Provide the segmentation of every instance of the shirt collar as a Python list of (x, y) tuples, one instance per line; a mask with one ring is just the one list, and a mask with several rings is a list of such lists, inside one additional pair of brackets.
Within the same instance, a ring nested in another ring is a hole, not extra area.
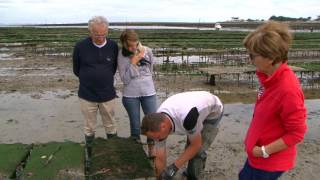
[(92, 41), (92, 42), (94, 45), (95, 46), (99, 48), (100, 48), (104, 47), (107, 43), (107, 39), (103, 44), (99, 45), (97, 44)]
[(275, 83), (279, 77), (280, 74), (289, 68), (287, 64), (287, 61), (286, 63), (282, 63), (274, 73), (270, 76), (266, 75), (266, 74), (259, 71), (256, 72), (257, 75), (262, 86), (266, 88), (270, 87), (272, 84), (276, 84)]
[(172, 133), (175, 132), (175, 126), (174, 122), (169, 114), (168, 114), (164, 112), (163, 112), (169, 119), (171, 124), (171, 128), (172, 126), (171, 131)]

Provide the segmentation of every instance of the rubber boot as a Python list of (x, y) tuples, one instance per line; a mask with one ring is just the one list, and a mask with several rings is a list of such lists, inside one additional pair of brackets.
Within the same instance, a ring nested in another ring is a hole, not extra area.
[(107, 139), (111, 139), (117, 137), (117, 133), (111, 134), (107, 133), (106, 135)]
[(95, 137), (94, 135), (90, 136), (85, 135), (85, 146), (87, 150), (88, 156), (90, 159), (92, 156), (92, 144)]
[(88, 174), (90, 170), (91, 165), (92, 149), (92, 144), (94, 139), (94, 135), (90, 136), (85, 135), (85, 157), (86, 155), (85, 160), (85, 174)]

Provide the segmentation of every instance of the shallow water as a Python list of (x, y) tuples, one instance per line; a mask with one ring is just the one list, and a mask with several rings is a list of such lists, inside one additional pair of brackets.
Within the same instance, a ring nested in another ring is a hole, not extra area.
[(3, 60), (25, 60), (25, 58), (23, 57), (16, 57), (12, 54), (6, 53), (0, 53), (0, 61)]
[[(130, 25), (126, 26), (112, 26), (112, 25), (108, 27), (111, 29), (119, 29), (121, 30), (130, 28), (128, 29), (189, 29), (208, 30), (217, 30), (217, 29), (213, 27), (209, 27), (205, 28), (205, 27), (189, 26), (151, 26), (153, 25), (147, 26), (148, 25), (142, 26), (144, 25), (138, 26), (134, 26)], [(44, 28), (88, 28), (88, 26), (40, 26), (34, 25), (36, 26), (29, 26), (27, 27)], [(223, 27), (219, 30), (222, 31), (242, 31), (244, 32), (253, 31), (253, 29), (245, 28), (241, 28), (235, 27), (227, 28)], [(291, 30), (294, 32), (310, 32), (310, 29), (298, 29), (296, 30)], [(0, 25), (0, 27), (23, 27), (25, 26), (17, 25)], [(320, 30), (315, 29), (313, 32), (320, 32)], [(214, 24), (216, 23), (212, 23), (212, 26), (216, 25)]]

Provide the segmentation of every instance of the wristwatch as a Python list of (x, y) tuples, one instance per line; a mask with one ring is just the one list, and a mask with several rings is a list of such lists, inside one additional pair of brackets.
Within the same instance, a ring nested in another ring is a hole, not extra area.
[(266, 151), (265, 146), (261, 146), (261, 149), (263, 154), (263, 158), (268, 158), (269, 156), (269, 155)]

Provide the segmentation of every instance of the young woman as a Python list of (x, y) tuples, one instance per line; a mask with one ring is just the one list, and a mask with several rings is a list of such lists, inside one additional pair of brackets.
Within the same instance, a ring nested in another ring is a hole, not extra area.
[(146, 114), (156, 112), (157, 107), (155, 86), (152, 78), (153, 70), (154, 57), (150, 48), (141, 45), (139, 41), (138, 36), (136, 32), (132, 30), (126, 30), (121, 33), (120, 39), (122, 47), (118, 54), (118, 68), (123, 85), (123, 92), (122, 102), (128, 114), (130, 122), (130, 127), (131, 137), (137, 141), (140, 141), (140, 105), (145, 115)]

